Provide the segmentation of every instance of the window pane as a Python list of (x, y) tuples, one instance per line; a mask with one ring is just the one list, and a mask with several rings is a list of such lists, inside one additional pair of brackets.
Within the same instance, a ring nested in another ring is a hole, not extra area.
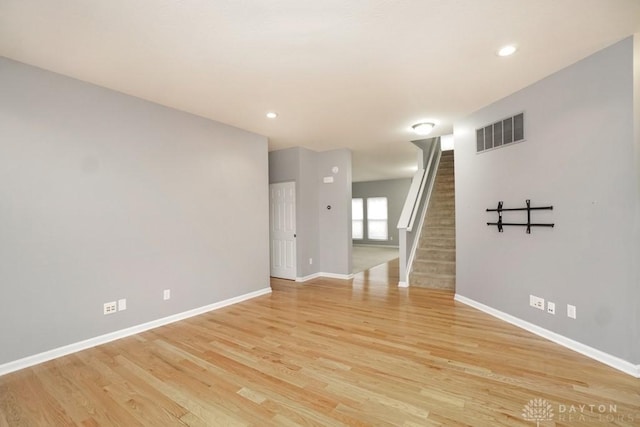
[(387, 240), (388, 236), (387, 229), (387, 220), (368, 220), (368, 238), (371, 240)]
[(369, 220), (374, 219), (387, 219), (387, 197), (377, 197), (375, 198), (367, 198), (367, 217)]
[(363, 198), (353, 198), (352, 201), (352, 239), (364, 239), (363, 226), (364, 221), (363, 206)]
[(368, 239), (375, 240), (387, 240), (388, 236), (387, 217), (388, 216), (387, 209), (387, 198), (385, 197), (367, 198), (367, 213)]
[(363, 231), (363, 221), (361, 220), (353, 220), (352, 223), (352, 239), (363, 239), (364, 236)]
[(361, 198), (356, 198), (352, 199), (352, 220), (362, 220), (364, 219), (363, 210), (363, 199)]

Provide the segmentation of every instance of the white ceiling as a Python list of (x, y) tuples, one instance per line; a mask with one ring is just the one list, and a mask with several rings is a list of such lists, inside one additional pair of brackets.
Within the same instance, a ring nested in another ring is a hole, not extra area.
[[(318, 151), (347, 147), (353, 151), (354, 181), (411, 176), (416, 157), (409, 126), (426, 118), (438, 120), (433, 135), (451, 133), (453, 121), (536, 81), (640, 30), (640, 0), (185, 0), (0, 0), (0, 55), (268, 136), (271, 150), (300, 145)], [(520, 48), (514, 56), (503, 59), (494, 54), (499, 47), (512, 42)], [(280, 114), (276, 120), (266, 119), (265, 112), (272, 110)]]

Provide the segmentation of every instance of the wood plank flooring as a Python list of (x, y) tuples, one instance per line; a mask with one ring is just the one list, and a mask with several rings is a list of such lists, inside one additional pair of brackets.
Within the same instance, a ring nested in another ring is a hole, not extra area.
[[(603, 425), (640, 426), (640, 381), (454, 301), (451, 292), (417, 288), (397, 289), (397, 260), (357, 275), (352, 281), (318, 279), (302, 284), (272, 279), (274, 293), (0, 377), (0, 427), (13, 426), (327, 426), (500, 426), (562, 425)], [(527, 412), (528, 421), (523, 416), (524, 406), (534, 399), (551, 406), (554, 416), (547, 422), (540, 413)]]

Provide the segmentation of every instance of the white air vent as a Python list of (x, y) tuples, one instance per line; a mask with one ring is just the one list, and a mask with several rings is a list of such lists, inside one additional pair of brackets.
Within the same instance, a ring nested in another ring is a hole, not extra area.
[(476, 130), (476, 150), (478, 153), (495, 148), (499, 148), (514, 143), (524, 141), (524, 113), (520, 113), (516, 115), (499, 121)]

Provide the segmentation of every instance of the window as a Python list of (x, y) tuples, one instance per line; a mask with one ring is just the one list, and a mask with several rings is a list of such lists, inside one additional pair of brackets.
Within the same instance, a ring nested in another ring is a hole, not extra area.
[(373, 240), (388, 240), (387, 211), (387, 198), (385, 197), (367, 198), (367, 217), (368, 239)]
[(386, 197), (366, 198), (366, 210), (363, 198), (352, 198), (352, 240), (358, 240), (366, 239), (373, 240), (388, 240), (388, 209)]
[(364, 223), (363, 200), (362, 198), (353, 198), (352, 201), (352, 239), (364, 239), (364, 232), (363, 227)]

